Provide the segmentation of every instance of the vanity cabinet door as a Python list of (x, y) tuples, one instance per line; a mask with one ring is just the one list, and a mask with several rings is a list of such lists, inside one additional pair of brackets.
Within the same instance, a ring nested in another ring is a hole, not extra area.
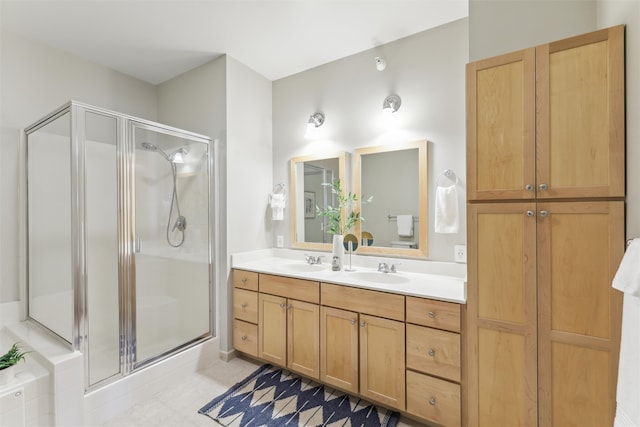
[(405, 323), (363, 314), (360, 318), (360, 392), (364, 397), (401, 410), (405, 409)]
[(318, 305), (289, 299), (287, 303), (287, 366), (292, 370), (314, 379), (319, 379), (320, 375), (319, 350), (319, 332), (320, 326)]
[(321, 381), (333, 386), (352, 393), (358, 393), (358, 322), (359, 318), (358, 313), (323, 306), (320, 310), (320, 321)]
[(287, 298), (259, 293), (259, 316), (258, 333), (259, 337), (258, 344), (258, 357), (281, 366), (287, 366), (286, 362), (287, 350)]

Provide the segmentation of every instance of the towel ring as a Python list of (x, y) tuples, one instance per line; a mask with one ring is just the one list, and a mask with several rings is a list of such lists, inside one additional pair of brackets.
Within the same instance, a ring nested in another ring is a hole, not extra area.
[(458, 178), (454, 171), (451, 170), (451, 169), (447, 169), (445, 170), (439, 174), (436, 180), (436, 186), (440, 186), (441, 177), (443, 177), (447, 178), (451, 181), (456, 185), (459, 183)]

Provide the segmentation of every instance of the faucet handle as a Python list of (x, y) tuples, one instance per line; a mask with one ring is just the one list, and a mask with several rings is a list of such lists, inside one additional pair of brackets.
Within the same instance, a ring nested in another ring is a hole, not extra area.
[(315, 264), (321, 264), (322, 262), (322, 258), (325, 256), (321, 255), (319, 255), (315, 257)]
[(391, 264), (390, 271), (396, 273), (394, 272), (398, 272), (397, 267), (397, 266), (403, 264), (400, 262), (395, 263)]

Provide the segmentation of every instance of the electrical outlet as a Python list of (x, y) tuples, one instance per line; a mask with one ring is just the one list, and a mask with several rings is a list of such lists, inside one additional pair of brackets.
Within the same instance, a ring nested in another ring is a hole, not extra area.
[(276, 238), (276, 247), (279, 248), (283, 248), (284, 246), (284, 237), (281, 235), (277, 235)]
[(460, 263), (466, 263), (467, 261), (466, 249), (466, 245), (455, 245), (454, 248), (454, 261)]

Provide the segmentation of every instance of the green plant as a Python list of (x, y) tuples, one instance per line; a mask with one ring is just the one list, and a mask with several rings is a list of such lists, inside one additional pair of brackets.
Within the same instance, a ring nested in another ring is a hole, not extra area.
[[(348, 211), (344, 224), (344, 232), (352, 229), (358, 221), (364, 221), (364, 218), (360, 216), (360, 213), (355, 210), (356, 203), (359, 199), (355, 193), (349, 192), (345, 195), (341, 187), (341, 179), (335, 179), (330, 183), (322, 183), (322, 185), (330, 187), (333, 195), (335, 195), (337, 202), (336, 206), (327, 205), (326, 209), (321, 209), (316, 205), (316, 215), (328, 218), (327, 233), (341, 235), (343, 232), (342, 213)], [(365, 200), (361, 200), (361, 204), (369, 203), (372, 199), (372, 196)]]
[(23, 352), (19, 346), (15, 342), (11, 348), (10, 348), (8, 352), (1, 356), (0, 357), (0, 370), (8, 368), (16, 364), (21, 360), (25, 361), (25, 355), (29, 352)]

